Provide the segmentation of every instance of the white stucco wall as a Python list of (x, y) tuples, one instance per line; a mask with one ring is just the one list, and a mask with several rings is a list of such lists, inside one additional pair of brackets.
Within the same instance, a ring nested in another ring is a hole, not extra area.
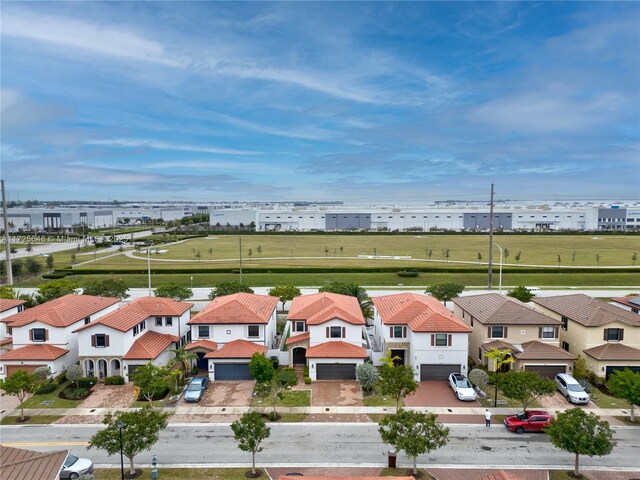
[[(312, 346), (330, 341), (341, 341), (358, 346), (362, 346), (362, 333), (363, 325), (354, 325), (339, 319), (334, 319), (318, 325), (312, 325), (308, 326), (310, 335), (310, 346)], [(346, 338), (327, 338), (326, 331), (327, 327), (331, 327), (333, 326), (346, 327)]]
[(0, 379), (6, 379), (6, 365), (44, 365), (48, 367), (51, 372), (53, 376), (59, 375), (62, 371), (75, 362), (71, 362), (67, 357), (70, 356), (67, 354), (55, 360), (51, 361), (9, 361), (0, 363)]
[(431, 346), (431, 333), (420, 333), (410, 332), (411, 352), (411, 356), (409, 364), (414, 368), (416, 381), (420, 379), (419, 368), (420, 364), (438, 365), (439, 364), (455, 364), (460, 365), (460, 372), (467, 375), (468, 347), (468, 334), (464, 333), (450, 333), (452, 342), (451, 346)]
[[(250, 324), (253, 325), (259, 325), (260, 329), (260, 333), (259, 337), (248, 337), (248, 328), (249, 324), (202, 324), (200, 325), (191, 325), (192, 341), (206, 339), (214, 341), (218, 344), (218, 348), (225, 344), (235, 340), (241, 339), (253, 342), (257, 344), (264, 345), (271, 348), (271, 343), (272, 337), (265, 336), (265, 333), (269, 335), (268, 331), (275, 332), (275, 327), (263, 324)], [(209, 337), (199, 337), (199, 326), (209, 326)]]

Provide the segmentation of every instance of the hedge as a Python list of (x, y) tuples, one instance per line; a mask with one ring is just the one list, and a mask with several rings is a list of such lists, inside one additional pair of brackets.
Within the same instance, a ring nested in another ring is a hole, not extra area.
[(85, 388), (83, 389), (88, 389), (97, 384), (98, 379), (96, 378), (98, 377), (80, 377), (82, 378), (78, 379), (77, 386), (80, 389)]
[(124, 385), (125, 381), (124, 382), (124, 377), (120, 376), (109, 376), (111, 377), (106, 377), (104, 381), (105, 385)]

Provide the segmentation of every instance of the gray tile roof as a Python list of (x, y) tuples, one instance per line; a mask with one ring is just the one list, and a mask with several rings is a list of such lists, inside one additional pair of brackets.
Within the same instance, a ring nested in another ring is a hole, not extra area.
[(621, 322), (636, 327), (640, 327), (640, 316), (632, 312), (620, 308), (600, 300), (588, 296), (583, 294), (568, 295), (548, 297), (534, 297), (532, 301), (559, 314), (588, 327), (596, 327), (608, 324), (614, 322)]
[(514, 298), (494, 293), (488, 293), (454, 298), (453, 302), (467, 312), (480, 322), (484, 324), (509, 325), (561, 325), (560, 321), (549, 317), (537, 311), (525, 304)]

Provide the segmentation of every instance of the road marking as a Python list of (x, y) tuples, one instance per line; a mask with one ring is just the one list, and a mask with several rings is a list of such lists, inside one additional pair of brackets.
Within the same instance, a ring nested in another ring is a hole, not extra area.
[(90, 444), (87, 442), (18, 442), (16, 443), (2, 443), (3, 446), (10, 447), (24, 447), (47, 446), (87, 446)]

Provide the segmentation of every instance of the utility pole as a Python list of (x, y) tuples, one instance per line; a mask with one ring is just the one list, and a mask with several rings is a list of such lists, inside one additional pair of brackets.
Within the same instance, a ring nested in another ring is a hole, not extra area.
[(494, 214), (493, 216), (494, 204), (494, 185), (492, 182), (491, 186), (490, 199), (490, 211), (489, 234), (489, 245), (488, 268), (488, 289), (492, 289), (492, 277), (493, 273), (492, 269), (493, 263), (493, 256), (492, 252), (493, 242)]
[(3, 223), (5, 236), (6, 267), (7, 285), (12, 287), (13, 283), (12, 267), (11, 258), (11, 250), (9, 238), (8, 225), (8, 221), (7, 206), (4, 180), (0, 180), (0, 184), (2, 192)]
[(239, 263), (240, 269), (239, 267), (240, 275), (240, 283), (242, 284), (242, 240), (241, 236), (239, 236)]

